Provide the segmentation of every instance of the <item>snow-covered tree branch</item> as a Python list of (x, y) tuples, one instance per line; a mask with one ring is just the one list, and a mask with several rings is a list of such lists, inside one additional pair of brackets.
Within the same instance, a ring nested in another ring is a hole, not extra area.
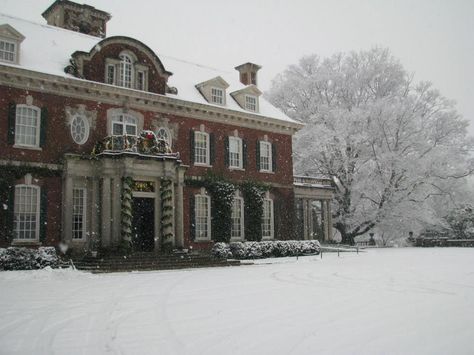
[[(292, 117), (303, 121), (307, 125), (295, 136), (295, 169), (298, 174), (321, 174), (337, 178), (340, 187), (336, 194), (334, 204), (334, 225), (341, 234), (344, 243), (353, 243), (355, 237), (381, 226), (400, 229), (407, 225), (407, 231), (426, 220), (433, 222), (432, 200), (434, 196), (447, 195), (462, 182), (456, 181), (473, 173), (474, 164), (468, 153), (473, 150), (473, 140), (467, 136), (467, 121), (461, 118), (455, 109), (454, 102), (446, 99), (428, 82), (414, 83), (412, 78), (386, 48), (375, 48), (369, 51), (341, 53), (324, 60), (315, 55), (302, 58), (298, 65), (292, 65), (274, 81), (268, 96), (272, 102)], [(438, 183), (444, 179), (441, 190)]]

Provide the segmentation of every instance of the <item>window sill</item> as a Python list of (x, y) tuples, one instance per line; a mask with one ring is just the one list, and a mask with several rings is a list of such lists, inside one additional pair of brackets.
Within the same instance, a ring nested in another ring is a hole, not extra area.
[(209, 238), (210, 239), (197, 239), (197, 238), (193, 241), (196, 243), (208, 243), (213, 241)]
[(27, 149), (31, 150), (42, 151), (42, 148), (40, 147), (24, 145), (16, 144), (12, 146), (14, 147), (12, 148), (23, 149)]
[(73, 243), (77, 243), (78, 244), (87, 242), (86, 238), (81, 238), (83, 239), (71, 239), (72, 244)]
[(20, 240), (14, 239), (11, 243), (12, 246), (40, 246), (43, 244), (37, 240)]
[(229, 170), (244, 171), (245, 171), (245, 169), (240, 167), (229, 167)]
[(194, 163), (195, 166), (208, 168), (212, 168), (212, 165), (201, 163)]
[(275, 174), (275, 172), (268, 170), (259, 170), (260, 173), (273, 174)]

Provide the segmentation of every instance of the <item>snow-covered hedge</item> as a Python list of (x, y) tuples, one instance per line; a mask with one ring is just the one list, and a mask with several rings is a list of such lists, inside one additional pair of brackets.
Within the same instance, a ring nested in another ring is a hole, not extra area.
[(308, 254), (320, 254), (320, 243), (316, 240), (302, 241), (292, 241), (276, 241), (248, 242), (217, 243), (214, 244), (212, 251), (212, 256), (219, 258), (252, 259), (260, 258), (277, 257), (294, 256)]
[(60, 260), (54, 247), (41, 247), (37, 249), (32, 249), (17, 247), (9, 247), (8, 249), (0, 248), (0, 270), (27, 270), (40, 269), (49, 266), (53, 268), (59, 267), (60, 263)]

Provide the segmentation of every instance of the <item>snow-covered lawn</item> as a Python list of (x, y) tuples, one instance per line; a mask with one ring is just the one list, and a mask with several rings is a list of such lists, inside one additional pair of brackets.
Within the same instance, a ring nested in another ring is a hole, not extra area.
[(291, 258), (250, 266), (153, 272), (95, 275), (74, 271), (49, 270), (21, 272), (0, 272), (0, 354), (207, 354), (314, 354), (318, 353), (363, 354), (409, 353), (414, 354), (474, 354), (474, 249), (446, 249), (396, 249), (374, 250), (361, 254), (324, 254), (322, 261), (319, 257)]

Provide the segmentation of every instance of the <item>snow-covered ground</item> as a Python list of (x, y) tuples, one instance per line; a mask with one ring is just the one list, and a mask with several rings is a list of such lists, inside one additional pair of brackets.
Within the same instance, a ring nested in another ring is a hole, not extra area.
[(0, 272), (0, 354), (309, 354), (323, 353), (344, 354), (381, 354), (394, 353), (427, 354), (474, 354), (474, 249), (446, 249), (396, 249), (374, 250), (361, 254), (324, 254), (322, 261), (319, 257), (291, 258), (250, 266), (172, 271), (95, 275), (74, 271), (49, 270), (22, 272)]

